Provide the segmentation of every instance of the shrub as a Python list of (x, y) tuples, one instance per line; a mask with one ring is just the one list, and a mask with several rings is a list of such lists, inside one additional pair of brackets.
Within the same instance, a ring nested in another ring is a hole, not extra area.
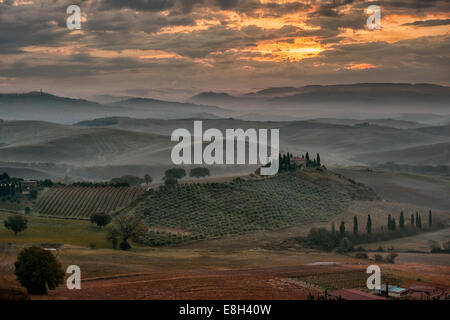
[(389, 253), (391, 254), (387, 255), (385, 261), (386, 259), (386, 262), (394, 264), (395, 262), (395, 258), (399, 255), (395, 253)]
[(359, 259), (368, 259), (368, 255), (366, 253), (362, 252), (357, 252), (359, 253), (356, 253), (355, 257)]
[(91, 249), (95, 249), (96, 247), (96, 243), (92, 242), (91, 243), (90, 241), (89, 246)]
[(101, 227), (105, 226), (110, 223), (112, 219), (111, 216), (105, 213), (96, 213), (90, 217), (92, 218), (90, 219), (91, 223), (95, 223), (98, 227), (103, 228)]
[(380, 254), (376, 254), (375, 257), (375, 261), (379, 261), (379, 262), (383, 261), (383, 256)]
[(63, 282), (64, 276), (64, 272), (60, 263), (53, 254), (49, 251), (44, 250), (36, 246), (23, 249), (19, 254), (17, 260), (14, 264), (15, 268), (14, 274), (16, 275), (17, 279), (22, 286), (25, 287), (30, 294), (46, 294), (48, 289), (53, 290), (60, 284)]

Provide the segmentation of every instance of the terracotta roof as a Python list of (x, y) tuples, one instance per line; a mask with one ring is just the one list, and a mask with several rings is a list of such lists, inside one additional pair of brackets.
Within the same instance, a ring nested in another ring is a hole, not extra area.
[(369, 293), (356, 289), (341, 289), (330, 293), (330, 295), (337, 297), (339, 297), (345, 300), (386, 300), (386, 298), (384, 297), (373, 295)]

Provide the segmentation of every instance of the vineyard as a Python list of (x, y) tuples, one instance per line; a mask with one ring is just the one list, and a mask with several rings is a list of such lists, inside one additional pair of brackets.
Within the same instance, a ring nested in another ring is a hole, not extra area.
[(113, 212), (127, 206), (145, 192), (145, 188), (121, 187), (81, 187), (67, 186), (65, 187), (55, 187), (48, 190), (40, 197), (34, 209), (38, 213), (45, 215), (79, 219), (88, 219), (93, 213), (100, 212)]
[(238, 180), (227, 183), (186, 184), (169, 187), (162, 187), (157, 190), (153, 190), (135, 207), (130, 210), (143, 218), (151, 230), (145, 241), (150, 245), (161, 245), (205, 238), (212, 238), (245, 233), (250, 231), (275, 230), (301, 224), (327, 220), (331, 217), (342, 212), (355, 196), (355, 192), (360, 190), (363, 195), (370, 194), (365, 187), (350, 182), (346, 179), (330, 172), (308, 175), (300, 171), (293, 173), (285, 173), (269, 178), (251, 181)]

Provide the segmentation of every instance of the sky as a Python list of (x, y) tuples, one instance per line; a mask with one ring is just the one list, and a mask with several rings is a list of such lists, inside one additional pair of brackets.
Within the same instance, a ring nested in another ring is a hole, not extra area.
[[(394, 82), (450, 84), (450, 0), (393, 0), (389, 1), (315, 0), (300, 1), (282, 0), (100, 0), (85, 1), (65, 0), (0, 0), (0, 92), (22, 92), (39, 90), (72, 97), (88, 97), (100, 94), (106, 94), (151, 97), (172, 100), (182, 100), (202, 91), (228, 92), (234, 94), (253, 91), (269, 87), (366, 82)], [(66, 25), (67, 7), (74, 4), (81, 8), (81, 30), (69, 30)], [(368, 30), (366, 23), (368, 16), (366, 10), (369, 5), (378, 5), (381, 9), (381, 30)]]

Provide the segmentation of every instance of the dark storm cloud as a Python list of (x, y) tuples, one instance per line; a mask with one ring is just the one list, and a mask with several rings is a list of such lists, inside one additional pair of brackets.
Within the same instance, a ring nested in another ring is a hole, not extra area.
[(175, 4), (175, 0), (125, 0), (127, 1), (121, 0), (104, 0), (102, 3), (102, 8), (105, 9), (124, 9), (124, 8), (137, 10), (138, 11), (143, 11), (158, 12), (173, 8)]
[(450, 19), (435, 19), (433, 20), (417, 21), (410, 23), (406, 23), (402, 25), (404, 26), (421, 26), (428, 27), (432, 26), (449, 25), (450, 23)]

